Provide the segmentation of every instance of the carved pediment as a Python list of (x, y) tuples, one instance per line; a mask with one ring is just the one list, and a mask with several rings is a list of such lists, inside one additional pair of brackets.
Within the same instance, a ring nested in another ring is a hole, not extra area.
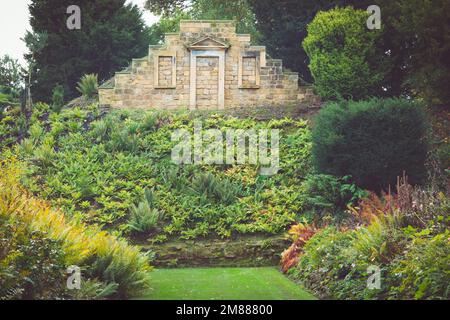
[(219, 40), (213, 38), (209, 36), (206, 36), (192, 42), (187, 45), (187, 48), (191, 50), (200, 50), (225, 49), (225, 50), (229, 48), (229, 44), (223, 42)]

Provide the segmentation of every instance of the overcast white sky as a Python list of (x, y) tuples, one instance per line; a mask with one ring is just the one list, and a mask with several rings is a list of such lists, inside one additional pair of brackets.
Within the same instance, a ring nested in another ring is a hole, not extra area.
[[(32, 1), (28, 0), (0, 0), (0, 55), (8, 54), (14, 58), (19, 60), (23, 65), (24, 63), (23, 54), (26, 53), (27, 49), (24, 43), (21, 39), (25, 34), (26, 30), (31, 30), (29, 23), (29, 19), (28, 4)], [(143, 15), (144, 19), (149, 26), (159, 19), (149, 12), (145, 10)], [(142, 10), (145, 0), (129, 0), (127, 1), (138, 5)], [(76, 0), (73, 0), (74, 4), (76, 4)]]

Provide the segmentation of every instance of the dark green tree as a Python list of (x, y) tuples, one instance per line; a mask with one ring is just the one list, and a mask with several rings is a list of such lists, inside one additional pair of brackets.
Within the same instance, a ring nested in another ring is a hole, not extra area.
[(256, 18), (251, 9), (247, 0), (194, 0), (190, 1), (172, 0), (167, 1), (161, 0), (147, 0), (146, 4), (146, 8), (155, 14), (162, 16), (161, 20), (151, 27), (152, 41), (161, 41), (165, 32), (174, 32), (178, 31), (179, 21), (183, 19), (202, 20), (235, 20), (237, 23), (237, 32), (251, 34), (253, 43), (258, 43), (261, 37), (256, 25)]
[[(81, 10), (81, 29), (69, 30), (67, 26), (67, 20), (70, 15), (66, 13), (68, 7), (74, 3), (69, 0), (32, 0), (29, 6), (31, 16), (30, 21), (32, 32), (28, 33), (25, 39), (31, 53), (26, 58), (33, 61), (33, 77), (32, 91), (34, 100), (50, 101), (52, 90), (57, 83), (63, 85), (67, 98), (74, 98), (77, 94), (75, 88), (78, 81), (84, 74), (95, 73), (99, 75), (99, 80), (102, 81), (112, 76), (115, 71), (126, 66), (132, 58), (144, 56), (147, 52), (149, 41), (148, 29), (143, 21), (141, 12), (137, 6), (126, 5), (124, 0), (78, 0), (77, 4)], [(33, 45), (34, 35), (46, 34), (45, 41), (38, 51)]]
[(391, 5), (385, 0), (381, 2), (386, 4), (387, 23), (392, 26), (390, 35), (386, 30), (385, 39), (391, 39), (393, 49), (400, 53), (401, 60), (399, 64), (404, 70), (403, 88), (413, 95), (435, 104), (450, 104), (450, 91), (449, 87), (450, 79), (450, 0), (400, 0)]

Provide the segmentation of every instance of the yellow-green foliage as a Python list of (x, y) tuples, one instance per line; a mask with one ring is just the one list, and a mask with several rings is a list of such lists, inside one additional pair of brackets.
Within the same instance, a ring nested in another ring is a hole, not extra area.
[(317, 94), (326, 99), (332, 99), (341, 97), (359, 99), (374, 95), (380, 94), (381, 82), (384, 68), (380, 68), (376, 45), (378, 38), (381, 34), (379, 30), (370, 30), (365, 26), (369, 15), (365, 10), (356, 10), (350, 7), (338, 8), (318, 13), (313, 20), (307, 27), (308, 35), (303, 42), (303, 47), (310, 60), (309, 67), (313, 77)]
[(83, 223), (67, 219), (63, 213), (50, 207), (47, 202), (35, 198), (27, 193), (19, 183), (20, 167), (18, 162), (14, 159), (0, 161), (0, 220), (5, 220), (11, 223), (24, 223), (33, 231), (44, 232), (49, 239), (60, 241), (64, 252), (64, 261), (66, 266), (76, 265), (87, 271), (88, 277), (95, 278), (107, 284), (116, 283), (118, 288), (115, 296), (125, 298), (137, 295), (143, 290), (148, 289), (147, 273), (151, 268), (145, 255), (141, 254), (137, 248), (129, 245), (125, 241), (111, 235), (96, 226), (87, 226)]
[(79, 80), (81, 81), (77, 83), (77, 90), (84, 96), (88, 98), (92, 98), (94, 96), (98, 93), (98, 78), (97, 74), (86, 74)]

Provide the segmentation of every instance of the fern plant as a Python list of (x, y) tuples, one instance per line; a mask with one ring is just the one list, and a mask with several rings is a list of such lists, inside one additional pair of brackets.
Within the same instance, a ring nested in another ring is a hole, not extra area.
[(131, 214), (128, 226), (133, 232), (138, 233), (144, 233), (149, 232), (155, 229), (158, 223), (163, 217), (162, 213), (154, 207), (154, 194), (152, 190), (146, 189), (145, 188), (143, 200), (136, 205), (132, 205), (131, 210)]
[(193, 184), (192, 188), (194, 192), (206, 198), (212, 199), (218, 202), (225, 204), (229, 204), (233, 203), (236, 199), (242, 192), (242, 186), (234, 183), (227, 179), (218, 180), (212, 173), (208, 173), (206, 174), (200, 174), (194, 178), (192, 184)]
[(97, 74), (86, 74), (81, 78), (80, 82), (77, 83), (77, 89), (83, 96), (88, 98), (92, 98), (97, 94), (98, 90), (98, 78)]
[(45, 143), (40, 146), (34, 150), (34, 152), (33, 159), (39, 163), (45, 168), (48, 168), (52, 163), (52, 162), (56, 156), (56, 152), (54, 150), (53, 146), (49, 143)]
[(57, 113), (60, 113), (64, 104), (64, 87), (60, 85), (58, 85), (54, 87), (52, 93), (52, 110)]

